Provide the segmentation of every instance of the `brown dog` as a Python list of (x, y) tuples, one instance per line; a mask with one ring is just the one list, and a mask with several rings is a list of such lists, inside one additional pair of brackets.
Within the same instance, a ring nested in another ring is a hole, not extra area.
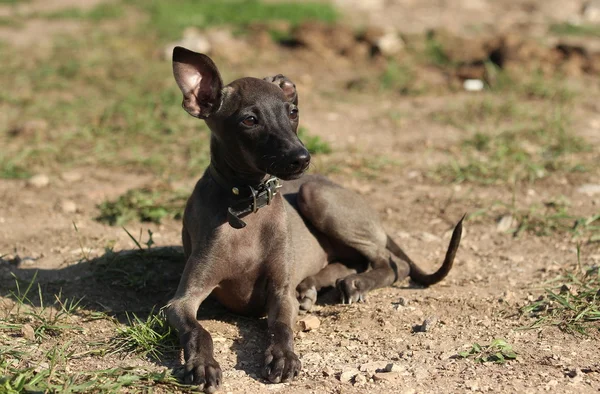
[(282, 75), (263, 79), (241, 78), (224, 87), (216, 65), (206, 56), (177, 46), (173, 53), (174, 76), (183, 94), (183, 106), (189, 114), (205, 120), (211, 131), (211, 164), (197, 184), (185, 210), (182, 235), (187, 262), (177, 293), (167, 306), (169, 322), (178, 330), (185, 357), (185, 382), (199, 384), (208, 393), (219, 388), (222, 378), (220, 367), (214, 358), (211, 335), (198, 323), (196, 316), (200, 304), (211, 294), (233, 312), (268, 316), (269, 346), (265, 353), (265, 377), (271, 382), (288, 381), (298, 374), (301, 364), (293, 349), (292, 327), (298, 314), (299, 302), (303, 309), (310, 309), (320, 288), (337, 285), (343, 301), (349, 303), (364, 300), (367, 291), (389, 285), (408, 276), (426, 286), (442, 280), (450, 270), (461, 238), (462, 220), (455, 227), (443, 265), (435, 274), (428, 275), (419, 269), (386, 234), (377, 215), (360, 196), (319, 176), (302, 176), (309, 164), (311, 156), (297, 136), (299, 114), (296, 86)]

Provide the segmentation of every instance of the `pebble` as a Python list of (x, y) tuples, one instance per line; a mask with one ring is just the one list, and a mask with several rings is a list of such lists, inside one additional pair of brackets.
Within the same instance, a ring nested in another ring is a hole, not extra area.
[(572, 368), (574, 369), (570, 369), (566, 374), (570, 379), (571, 377), (571, 382), (576, 383), (578, 383), (582, 381), (583, 379), (583, 375), (580, 369), (576, 368)]
[(420, 332), (428, 332), (432, 330), (437, 324), (439, 319), (435, 316), (428, 316), (424, 321), (420, 327)]
[(359, 371), (364, 372), (372, 372), (374, 373), (378, 371), (382, 371), (385, 370), (386, 366), (387, 365), (383, 362), (370, 362), (362, 364), (359, 367)]
[(392, 363), (388, 363), (385, 368), (385, 371), (388, 372), (401, 372), (403, 369), (400, 365)]
[(33, 341), (35, 340), (35, 332), (32, 326), (28, 324), (24, 324), (21, 328), (21, 335), (26, 339)]
[(400, 297), (398, 300), (398, 304), (405, 307), (406, 305), (407, 307), (409, 303), (407, 299), (403, 297)]
[(512, 228), (513, 226), (514, 221), (515, 221), (512, 215), (508, 214), (502, 216), (498, 222), (496, 228), (497, 232), (506, 232)]
[(297, 321), (299, 326), (302, 331), (307, 331), (314, 330), (320, 327), (320, 321), (316, 316), (312, 315), (308, 315)]
[(423, 232), (421, 235), (421, 239), (426, 242), (437, 242), (441, 241), (441, 238), (433, 234), (427, 232)]
[(366, 377), (362, 374), (357, 374), (354, 378), (354, 385), (357, 386), (361, 386), (366, 384), (367, 382), (367, 381)]
[(28, 185), (37, 188), (42, 188), (48, 186), (50, 182), (50, 180), (48, 176), (44, 174), (38, 174), (33, 176), (27, 181)]
[(71, 200), (62, 200), (60, 203), (60, 209), (65, 213), (69, 214), (76, 213), (78, 209), (76, 203)]
[(404, 49), (404, 42), (395, 31), (390, 31), (379, 37), (376, 41), (376, 45), (382, 55), (387, 56), (392, 56), (397, 54)]
[(373, 379), (375, 382), (386, 381), (390, 381), (399, 378), (400, 374), (395, 372), (386, 372), (382, 373), (376, 373), (373, 375)]
[(589, 0), (584, 6), (582, 10), (582, 15), (584, 19), (588, 22), (595, 23), (600, 23), (600, 0)]
[(474, 92), (480, 91), (484, 89), (484, 84), (482, 80), (478, 79), (466, 79), (463, 83), (463, 87), (465, 91)]
[(65, 172), (61, 174), (61, 179), (65, 181), (65, 182), (72, 183), (77, 182), (83, 179), (83, 177), (81, 173), (75, 172), (71, 171), (73, 172)]
[(334, 376), (334, 369), (328, 366), (324, 368), (322, 372), (324, 377), (329, 377)]
[(357, 375), (357, 372), (352, 370), (348, 370), (341, 373), (339, 379), (341, 382), (346, 383), (351, 381), (353, 377)]

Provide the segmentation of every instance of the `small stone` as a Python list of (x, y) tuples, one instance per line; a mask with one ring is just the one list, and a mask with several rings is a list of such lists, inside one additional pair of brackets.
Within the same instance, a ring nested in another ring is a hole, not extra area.
[(427, 370), (425, 368), (421, 367), (415, 367), (413, 371), (413, 373), (414, 377), (418, 380), (423, 380), (429, 376), (429, 374)]
[(377, 39), (376, 38), (375, 44), (380, 53), (385, 56), (393, 56), (401, 52), (404, 48), (404, 43), (400, 36), (394, 31), (389, 31)]
[(421, 235), (421, 239), (426, 242), (437, 242), (441, 241), (441, 238), (433, 234), (427, 232), (423, 232)]
[(400, 378), (400, 374), (395, 372), (386, 372), (384, 373), (376, 373), (373, 375), (373, 379), (375, 382), (390, 381)]
[(576, 189), (578, 193), (587, 194), (585, 195), (591, 196), (595, 195), (600, 194), (600, 184), (584, 184)]
[(60, 209), (65, 213), (69, 214), (76, 213), (77, 211), (77, 205), (71, 200), (62, 200), (60, 203)]
[(298, 324), (301, 330), (303, 331), (307, 331), (314, 330), (320, 327), (320, 321), (316, 316), (312, 315), (308, 315), (298, 320)]
[(496, 228), (497, 232), (506, 232), (512, 228), (515, 221), (512, 215), (508, 214), (506, 214), (501, 217), (497, 224)]
[(65, 181), (65, 182), (72, 183), (77, 182), (83, 179), (83, 177), (81, 173), (75, 172), (66, 172), (61, 174), (61, 179)]
[(469, 380), (465, 381), (465, 387), (470, 390), (472, 391), (476, 391), (480, 388), (479, 387), (477, 382), (472, 380)]
[(403, 297), (400, 297), (398, 300), (398, 304), (405, 307), (406, 305), (407, 307), (409, 303), (407, 299)]
[(403, 369), (400, 365), (392, 363), (388, 363), (385, 368), (385, 371), (388, 372), (401, 372)]
[(582, 15), (584, 19), (588, 22), (595, 23), (600, 23), (600, 0), (590, 0), (583, 6), (582, 11)]
[(367, 372), (374, 373), (378, 371), (382, 371), (385, 370), (386, 366), (384, 362), (367, 362), (369, 363), (364, 363), (359, 366), (359, 371), (363, 372)]
[(324, 368), (322, 372), (324, 377), (329, 377), (334, 376), (334, 369), (328, 366)]
[(24, 324), (21, 328), (21, 335), (26, 339), (33, 341), (35, 340), (35, 332), (32, 326), (28, 324)]
[(339, 380), (344, 383), (347, 383), (351, 381), (353, 377), (357, 375), (356, 371), (348, 370), (350, 371), (345, 371), (340, 374)]
[(50, 181), (49, 177), (47, 175), (43, 174), (38, 174), (33, 176), (27, 181), (28, 185), (37, 188), (43, 188), (49, 185)]
[(568, 370), (566, 374), (570, 379), (571, 377), (571, 382), (575, 383), (579, 383), (580, 382), (583, 380), (583, 375), (580, 369), (576, 368), (574, 368), (569, 370)]
[(428, 332), (432, 330), (437, 324), (439, 319), (435, 316), (431, 316), (426, 318), (420, 327), (420, 332)]
[(484, 84), (482, 80), (478, 79), (466, 79), (463, 83), (463, 87), (465, 91), (471, 92), (475, 92), (482, 91), (484, 88)]
[(558, 381), (554, 379), (553, 379), (549, 381), (548, 381), (546, 385), (548, 387), (554, 387), (558, 385)]
[(354, 377), (354, 385), (357, 386), (362, 386), (366, 384), (367, 382), (367, 381), (366, 377), (362, 374), (359, 374)]

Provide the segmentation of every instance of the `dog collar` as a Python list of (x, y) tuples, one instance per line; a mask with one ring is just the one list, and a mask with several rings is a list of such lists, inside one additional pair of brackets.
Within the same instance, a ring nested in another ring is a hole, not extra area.
[(278, 193), (278, 189), (282, 187), (281, 181), (278, 177), (271, 176), (257, 185), (237, 185), (229, 183), (211, 164), (209, 167), (209, 172), (211, 176), (219, 186), (229, 191), (232, 203), (228, 208), (228, 215), (227, 213), (228, 223), (234, 228), (239, 229), (244, 228), (247, 224), (240, 218), (251, 213), (255, 213), (261, 208), (270, 204), (273, 199)]

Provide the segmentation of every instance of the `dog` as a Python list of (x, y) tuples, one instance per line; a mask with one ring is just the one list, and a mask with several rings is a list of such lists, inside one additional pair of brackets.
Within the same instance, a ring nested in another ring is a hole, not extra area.
[(292, 329), (300, 309), (309, 310), (315, 301), (319, 289), (336, 286), (344, 303), (364, 301), (368, 291), (390, 285), (409, 276), (414, 281), (427, 286), (441, 281), (450, 270), (461, 239), (462, 218), (455, 227), (443, 264), (437, 272), (428, 274), (419, 269), (386, 233), (375, 211), (358, 195), (318, 175), (304, 175), (310, 164), (310, 154), (297, 135), (299, 118), (298, 97), (295, 84), (282, 75), (260, 79), (247, 77), (236, 80), (225, 86), (214, 62), (207, 56), (177, 46), (173, 52), (173, 74), (183, 96), (183, 107), (190, 115), (204, 120), (211, 130), (210, 149), (211, 162), (187, 202), (183, 219), (182, 241), (187, 261), (178, 289), (166, 308), (167, 319), (177, 331), (185, 355), (184, 382), (198, 385), (208, 394), (218, 390), (222, 382), (222, 372), (214, 356), (211, 335), (197, 322), (197, 312), (202, 302), (211, 294), (230, 311), (242, 314), (267, 316), (269, 345), (265, 352), (264, 376), (271, 383), (291, 381), (299, 372), (302, 364), (294, 351)]

